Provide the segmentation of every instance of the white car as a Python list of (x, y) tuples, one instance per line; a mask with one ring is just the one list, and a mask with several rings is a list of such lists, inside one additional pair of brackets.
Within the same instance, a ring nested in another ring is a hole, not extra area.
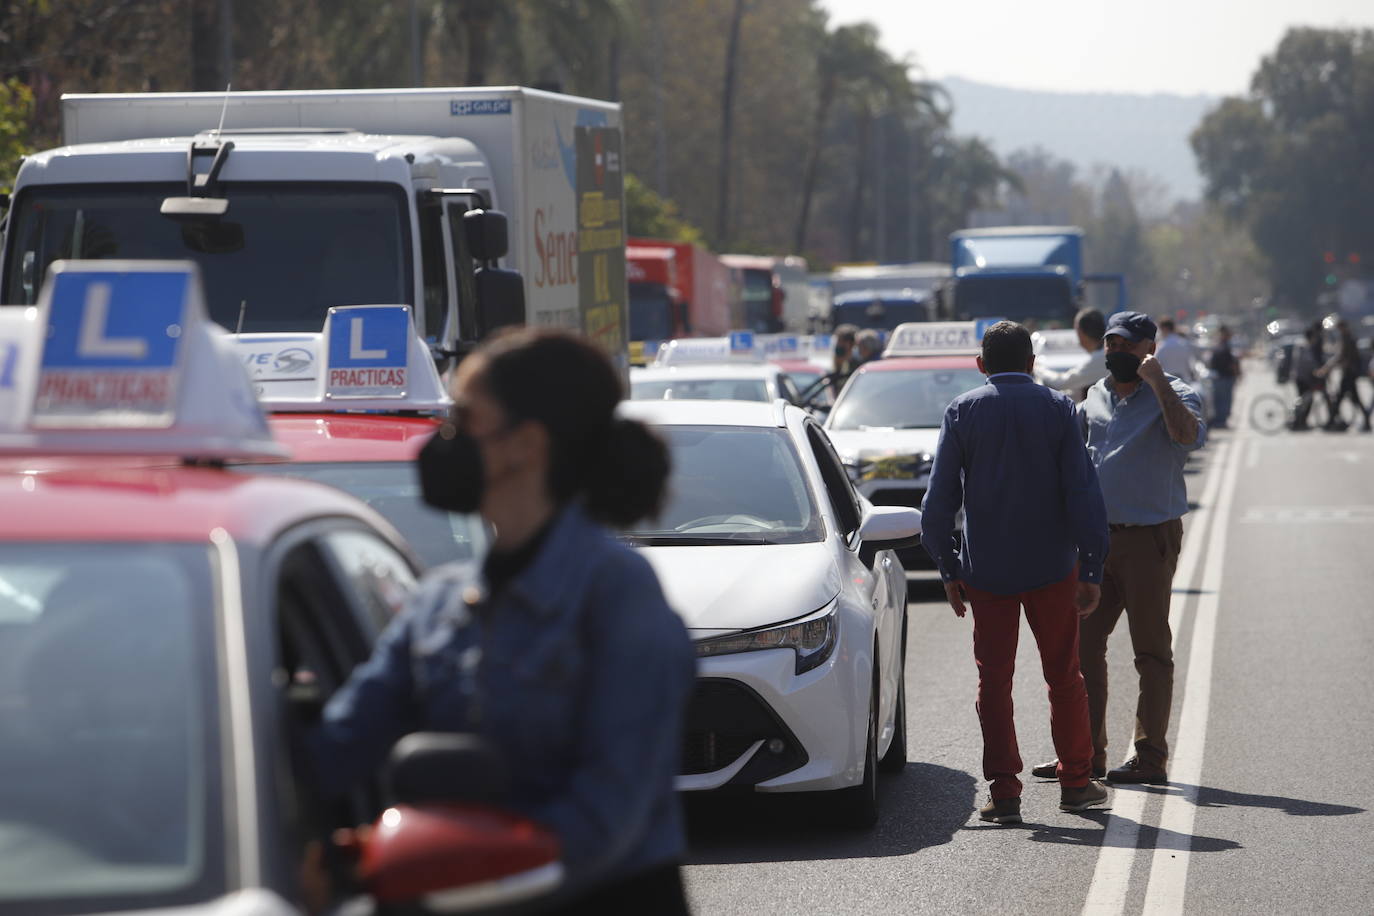
[(781, 398), (793, 404), (801, 404), (800, 391), (782, 368), (772, 363), (739, 362), (735, 363), (695, 363), (678, 366), (654, 366), (630, 369), (631, 400), (730, 400), (768, 402)]
[(876, 773), (879, 767), (899, 769), (906, 763), (904, 681), (906, 580), (893, 548), (914, 543), (919, 535), (920, 513), (909, 508), (875, 507), (855, 492), (826, 434), (805, 411), (785, 403), (642, 401), (622, 403), (622, 414), (651, 424), (667, 441), (673, 458), (669, 502), (661, 518), (626, 534), (655, 568), (669, 600), (684, 620), (697, 646), (699, 682), (690, 707), (679, 788), (691, 791), (744, 787), (763, 792), (831, 792), (837, 819), (853, 825), (871, 825), (877, 814)]

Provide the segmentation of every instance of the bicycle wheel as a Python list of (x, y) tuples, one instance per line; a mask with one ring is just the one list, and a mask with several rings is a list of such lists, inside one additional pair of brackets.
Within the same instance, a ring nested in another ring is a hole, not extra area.
[(1282, 395), (1272, 392), (1266, 392), (1257, 395), (1252, 399), (1249, 414), (1249, 419), (1251, 428), (1265, 435), (1274, 435), (1288, 426), (1290, 415), (1289, 404)]

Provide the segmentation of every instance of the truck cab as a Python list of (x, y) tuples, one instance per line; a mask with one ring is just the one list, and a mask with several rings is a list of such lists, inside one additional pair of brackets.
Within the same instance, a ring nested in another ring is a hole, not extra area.
[(441, 366), (500, 325), (526, 323), (582, 329), (625, 365), (626, 300), (621, 142), (618, 105), (516, 87), (71, 95), (62, 99), (64, 146), (27, 157), (17, 174), (0, 265), (0, 302), (32, 305), (50, 263), (61, 258), (191, 259), (205, 278), (211, 318), (229, 330), (261, 333), (318, 332), (331, 306), (405, 304)]

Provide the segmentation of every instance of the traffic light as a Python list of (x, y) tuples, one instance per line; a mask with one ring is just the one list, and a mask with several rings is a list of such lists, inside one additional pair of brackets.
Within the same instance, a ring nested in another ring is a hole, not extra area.
[(1328, 273), (1325, 278), (1325, 282), (1327, 286), (1334, 286), (1338, 284), (1338, 279), (1335, 273)]
[(1336, 260), (1336, 255), (1332, 252), (1328, 251), (1323, 254), (1323, 261), (1327, 264), (1334, 264)]

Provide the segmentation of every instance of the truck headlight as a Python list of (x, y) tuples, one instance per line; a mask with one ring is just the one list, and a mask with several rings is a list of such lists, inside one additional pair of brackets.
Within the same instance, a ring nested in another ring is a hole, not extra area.
[(698, 641), (695, 645), (697, 657), (704, 657), (780, 648), (791, 648), (796, 654), (795, 674), (799, 675), (820, 665), (831, 655), (838, 641), (838, 598), (825, 608), (803, 619), (786, 624)]

